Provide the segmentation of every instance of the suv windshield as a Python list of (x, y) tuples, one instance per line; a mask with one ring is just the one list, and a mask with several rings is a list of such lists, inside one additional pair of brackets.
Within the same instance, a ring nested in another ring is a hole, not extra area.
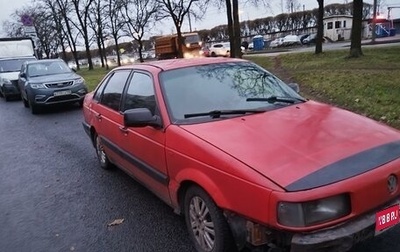
[(251, 110), (266, 110), (286, 106), (303, 101), (302, 97), (298, 95), (295, 91), (269, 72), (252, 63), (244, 62), (238, 63), (220, 63), (184, 68), (162, 72), (160, 76), (161, 83), (164, 94), (172, 120), (176, 123), (184, 122), (193, 118), (193, 114), (205, 114), (203, 119), (209, 120), (216, 117), (208, 116), (210, 111), (213, 116), (217, 110), (219, 115), (223, 115), (225, 110), (232, 116), (236, 110), (242, 113)]
[(14, 59), (0, 60), (0, 72), (19, 72), (21, 69), (22, 64), (26, 61), (31, 60), (35, 59), (34, 58), (30, 59), (31, 58), (24, 58), (22, 59)]
[(31, 77), (47, 75), (61, 74), (66, 73), (71, 73), (71, 69), (66, 65), (66, 63), (60, 60), (55, 60), (57, 61), (39, 61), (34, 63), (28, 64), (27, 69), (28, 75)]

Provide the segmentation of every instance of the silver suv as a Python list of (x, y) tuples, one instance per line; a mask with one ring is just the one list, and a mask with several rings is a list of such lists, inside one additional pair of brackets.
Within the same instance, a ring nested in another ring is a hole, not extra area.
[(88, 91), (84, 79), (69, 68), (65, 62), (59, 59), (53, 59), (49, 60), (44, 60), (25, 62), (22, 66), (18, 81), (18, 84), (21, 91), (21, 96), (24, 103), (25, 107), (30, 107), (33, 114), (37, 114), (40, 110), (41, 107), (59, 103), (77, 103), (82, 107), (84, 97)]

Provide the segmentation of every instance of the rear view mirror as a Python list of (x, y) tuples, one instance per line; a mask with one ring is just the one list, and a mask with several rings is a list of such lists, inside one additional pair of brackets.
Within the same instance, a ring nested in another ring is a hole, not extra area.
[(145, 108), (138, 108), (134, 109), (130, 109), (125, 111), (124, 114), (124, 122), (125, 126), (130, 127), (142, 127), (149, 126), (158, 127), (156, 128), (162, 127), (161, 119), (159, 116), (155, 115), (152, 114), (149, 109)]
[(18, 75), (22, 78), (26, 78), (26, 74), (24, 73), (20, 73), (20, 75)]
[(288, 86), (293, 89), (296, 93), (299, 93), (300, 91), (299, 85), (296, 83), (289, 83)]

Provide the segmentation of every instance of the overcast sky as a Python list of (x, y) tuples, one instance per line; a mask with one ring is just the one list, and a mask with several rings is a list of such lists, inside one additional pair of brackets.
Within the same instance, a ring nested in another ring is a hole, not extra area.
[[(271, 9), (260, 6), (258, 8), (248, 4), (240, 7), (241, 11), (240, 21), (275, 15), (281, 13), (281, 1), (274, 0), (270, 0), (272, 7)], [(224, 10), (218, 10), (218, 8), (211, 6), (208, 9), (202, 21), (192, 21), (192, 26), (193, 30), (208, 29), (218, 25), (227, 23)], [(33, 2), (35, 0), (0, 0), (0, 27), (4, 21), (10, 18), (9, 17), (15, 10)], [(171, 20), (171, 24), (167, 23), (164, 25), (158, 25), (153, 31), (157, 34), (167, 34), (174, 32), (172, 22)], [(299, 3), (307, 9), (312, 9), (317, 7), (317, 0), (298, 0)], [(387, 6), (395, 5), (400, 6), (400, 0), (380, 0)], [(392, 18), (400, 18), (400, 9), (394, 9), (392, 12)], [(333, 3), (344, 3), (344, 0), (324, 0), (325, 5)], [(189, 31), (189, 26), (187, 20), (184, 24), (184, 31)], [(382, 12), (387, 13), (387, 7), (381, 9)], [(366, 0), (363, 2), (371, 3), (374, 1), (372, 0)], [(4, 36), (4, 33), (0, 32), (0, 34)]]

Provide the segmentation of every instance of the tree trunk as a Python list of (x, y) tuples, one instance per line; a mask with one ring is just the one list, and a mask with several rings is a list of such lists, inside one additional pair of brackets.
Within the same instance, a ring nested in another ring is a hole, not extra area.
[(361, 48), (362, 25), (362, 17), (363, 1), (361, 0), (354, 0), (353, 3), (353, 21), (351, 33), (351, 41), (350, 52), (349, 57), (354, 58), (355, 58), (359, 57), (363, 55)]
[(323, 26), (324, 8), (324, 1), (322, 0), (317, 0), (318, 2), (318, 8), (317, 27), (317, 32), (316, 41), (315, 54), (319, 54), (322, 53), (323, 32), (324, 27)]
[(117, 60), (118, 66), (121, 66), (121, 62), (119, 48), (118, 40), (118, 36), (117, 34), (113, 34), (116, 35), (112, 37), (114, 37), (115, 48), (117, 56)]
[(376, 22), (377, 6), (377, 0), (374, 0), (373, 5), (373, 12), (372, 29), (372, 39), (371, 43), (373, 44), (375, 43), (376, 35)]
[(144, 62), (143, 56), (142, 55), (143, 43), (141, 38), (138, 38), (137, 43), (138, 41), (139, 47), (138, 46), (139, 56), (140, 62)]
[(235, 47), (230, 49), (232, 50), (230, 51), (235, 51), (235, 55), (237, 58), (241, 58), (241, 30), (239, 18), (239, 11), (238, 0), (234, 0), (232, 1), (233, 17), (233, 22), (234, 34), (235, 44), (234, 42)]
[(178, 58), (183, 58), (183, 52), (182, 48), (183, 40), (181, 29), (181, 28), (178, 23), (179, 22), (175, 22), (175, 24), (177, 32), (177, 37), (178, 53)]
[[(226, 0), (227, 15), (228, 27), (228, 31), (230, 43), (230, 48), (235, 48), (234, 30), (233, 25), (232, 8), (232, 6), (230, 0)], [(233, 50), (231, 50), (230, 55), (231, 58), (235, 58), (235, 51)]]

